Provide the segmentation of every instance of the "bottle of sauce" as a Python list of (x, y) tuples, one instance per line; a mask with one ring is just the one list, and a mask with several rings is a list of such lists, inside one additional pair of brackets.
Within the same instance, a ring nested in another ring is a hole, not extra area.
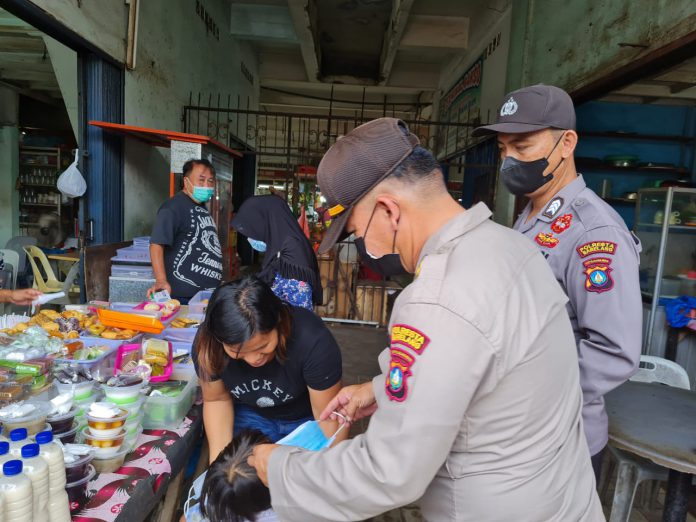
[(13, 458), (17, 459), (21, 458), (21, 451), (22, 447), (30, 442), (27, 435), (27, 430), (24, 428), (18, 428), (10, 431), (10, 454)]
[(40, 453), (40, 457), (47, 463), (49, 472), (49, 485), (48, 514), (50, 522), (71, 522), (69, 499), (65, 489), (66, 483), (66, 475), (63, 452), (61, 447), (53, 441), (53, 434), (49, 431), (37, 433), (35, 438), (36, 442), (39, 446)]
[(6, 521), (19, 522), (32, 522), (33, 514), (33, 499), (32, 484), (30, 479), (22, 473), (23, 469), (23, 464), (21, 460), (11, 460), (3, 464), (3, 475), (0, 479), (0, 492), (2, 495), (4, 503), (4, 515)]
[(49, 471), (48, 466), (44, 460), (39, 456), (39, 444), (26, 444), (21, 450), (24, 473), (31, 481), (33, 496), (33, 513), (34, 521), (45, 520), (48, 508), (49, 488)]

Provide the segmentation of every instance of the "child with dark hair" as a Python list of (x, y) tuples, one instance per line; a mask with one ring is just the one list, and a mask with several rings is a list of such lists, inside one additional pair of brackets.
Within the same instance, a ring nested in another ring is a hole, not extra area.
[[(203, 481), (199, 504), (190, 508), (185, 505), (185, 516), (187, 521), (232, 522), (278, 522), (277, 518), (271, 507), (270, 491), (259, 479), (255, 469), (248, 464), (247, 460), (257, 444), (270, 443), (269, 439), (259, 431), (251, 430), (242, 430), (224, 449), (213, 462), (205, 475), (198, 478)], [(196, 498), (194, 493), (194, 498), (190, 497), (188, 503)], [(195, 490), (195, 485), (191, 488)]]

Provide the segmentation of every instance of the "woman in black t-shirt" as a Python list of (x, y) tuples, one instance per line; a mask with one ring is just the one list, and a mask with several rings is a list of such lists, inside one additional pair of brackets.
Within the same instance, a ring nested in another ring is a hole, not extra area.
[(265, 283), (253, 276), (244, 279), (223, 284), (216, 289), (208, 304), (205, 320), (200, 327), (195, 341), (193, 358), (203, 393), (203, 418), (209, 445), (211, 463), (240, 429), (258, 429), (274, 442), (282, 438), (304, 422), (317, 418), (341, 387), (342, 363), (339, 347), (322, 320), (308, 310), (284, 304)]

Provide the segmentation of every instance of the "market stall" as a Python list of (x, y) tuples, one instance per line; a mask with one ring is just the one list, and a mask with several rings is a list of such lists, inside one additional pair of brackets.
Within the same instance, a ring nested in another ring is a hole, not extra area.
[[(200, 292), (186, 307), (169, 298), (136, 303), (93, 301), (85, 305), (67, 305), (63, 311), (44, 307), (32, 316), (3, 315), (0, 333), (0, 464), (11, 463), (5, 475), (36, 480), (31, 462), (33, 446), (42, 458), (45, 448), (60, 449), (57, 467), (49, 472), (43, 489), (32, 483), (26, 505), (16, 509), (30, 517), (18, 519), (31, 521), (31, 505), (69, 510), (72, 520), (102, 522), (121, 520), (143, 520), (167, 492), (167, 486), (185, 467), (201, 435), (202, 421), (197, 382), (190, 358), (191, 347), (198, 325), (202, 321), (210, 292)], [(178, 488), (171, 488), (171, 504), (176, 505)], [(24, 470), (17, 471), (17, 461), (23, 462)]]

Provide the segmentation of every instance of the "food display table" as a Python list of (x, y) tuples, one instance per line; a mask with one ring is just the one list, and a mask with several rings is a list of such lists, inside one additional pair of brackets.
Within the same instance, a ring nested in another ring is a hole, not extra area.
[(88, 484), (85, 498), (80, 502), (71, 504), (71, 512), (74, 522), (136, 522), (146, 519), (151, 512), (166, 493), (176, 495), (176, 487), (167, 492), (169, 484), (178, 474), (183, 472), (192, 453), (202, 434), (202, 405), (194, 405), (187, 416), (177, 428), (172, 430), (145, 430), (138, 439), (134, 450), (126, 456), (123, 466), (115, 472), (98, 474)]

